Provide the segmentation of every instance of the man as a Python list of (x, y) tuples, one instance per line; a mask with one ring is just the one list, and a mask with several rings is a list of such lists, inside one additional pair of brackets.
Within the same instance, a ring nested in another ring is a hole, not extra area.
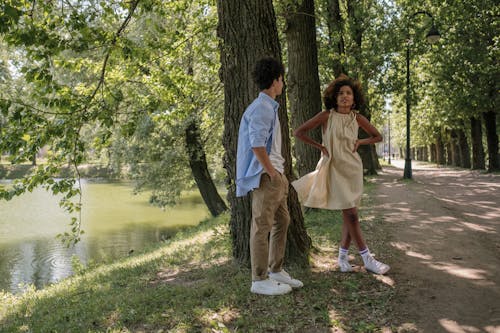
[(282, 268), (284, 259), (287, 231), (290, 220), (287, 204), (287, 199), (289, 183), (284, 173), (284, 159), (281, 154), (281, 135), (278, 111), (279, 103), (274, 99), (282, 93), (284, 69), (282, 64), (273, 58), (263, 58), (257, 62), (252, 73), (253, 79), (261, 91), (256, 99), (248, 106), (243, 115), (240, 124), (238, 141), (236, 181), (236, 196), (244, 196), (252, 192), (252, 221), (250, 239), (252, 278), (251, 292), (266, 295), (279, 295), (289, 293), (292, 287), (298, 288), (303, 286), (302, 282), (293, 278)]

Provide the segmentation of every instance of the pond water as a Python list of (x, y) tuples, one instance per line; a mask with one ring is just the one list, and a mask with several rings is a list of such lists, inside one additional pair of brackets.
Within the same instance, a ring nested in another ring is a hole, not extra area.
[(49, 284), (54, 283), (73, 274), (71, 262), (74, 255), (84, 264), (93, 261), (98, 263), (124, 257), (137, 252), (151, 244), (168, 238), (181, 228), (197, 224), (210, 215), (199, 194), (184, 198), (181, 204), (163, 210), (148, 203), (148, 194), (132, 195), (132, 184), (124, 183), (97, 182), (82, 180), (82, 227), (85, 232), (81, 241), (73, 247), (68, 248), (57, 239), (56, 235), (70, 230), (70, 216), (59, 207), (59, 199), (43, 189), (38, 189), (8, 201), (0, 200), (0, 290), (18, 293), (31, 284), (40, 289)]

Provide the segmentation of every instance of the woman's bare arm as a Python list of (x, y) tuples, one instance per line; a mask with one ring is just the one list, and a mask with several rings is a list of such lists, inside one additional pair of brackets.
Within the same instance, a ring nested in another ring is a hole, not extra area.
[(370, 136), (367, 138), (357, 140), (354, 148), (353, 151), (354, 152), (357, 150), (360, 145), (366, 145), (379, 142), (382, 141), (382, 136), (378, 130), (368, 121), (368, 119), (360, 114), (356, 114), (358, 115), (356, 116), (359, 126)]
[(329, 156), (327, 149), (320, 143), (316, 141), (309, 137), (307, 133), (311, 130), (319, 126), (327, 123), (329, 115), (329, 111), (322, 111), (310, 119), (305, 122), (296, 129), (294, 130), (293, 135), (305, 143), (317, 148), (321, 150), (324, 155)]

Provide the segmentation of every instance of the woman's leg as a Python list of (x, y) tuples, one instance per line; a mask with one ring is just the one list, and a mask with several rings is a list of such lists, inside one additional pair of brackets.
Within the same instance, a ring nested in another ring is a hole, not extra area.
[[(377, 274), (384, 274), (391, 268), (385, 264), (374, 259), (367, 247), (361, 232), (357, 211), (356, 207), (348, 209), (342, 210), (343, 216), (343, 231), (345, 226), (347, 228), (349, 236), (345, 236), (345, 244), (352, 239), (356, 242), (360, 254), (363, 260), (366, 269)], [(347, 270), (341, 266), (341, 271), (349, 271), (347, 266)], [(344, 241), (344, 236), (341, 240)], [(342, 242), (342, 247), (344, 244)]]
[(341, 246), (344, 249), (349, 249), (351, 241), (351, 236), (350, 236), (347, 224), (344, 219), (342, 226)]
[(366, 244), (362, 235), (356, 207), (352, 208), (342, 210), (343, 218), (342, 236), (341, 245), (344, 249), (348, 249), (350, 244), (351, 240), (354, 240), (360, 252), (366, 248)]

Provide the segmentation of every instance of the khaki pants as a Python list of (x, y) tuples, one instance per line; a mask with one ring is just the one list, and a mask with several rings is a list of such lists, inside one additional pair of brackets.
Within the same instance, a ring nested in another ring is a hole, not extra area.
[(260, 186), (252, 192), (252, 222), (250, 234), (250, 246), (252, 273), (252, 281), (267, 279), (268, 268), (271, 272), (281, 272), (284, 259), (287, 232), (290, 219), (287, 203), (288, 190), (289, 184), (286, 176), (281, 175), (272, 180), (268, 174), (264, 173), (261, 177)]

